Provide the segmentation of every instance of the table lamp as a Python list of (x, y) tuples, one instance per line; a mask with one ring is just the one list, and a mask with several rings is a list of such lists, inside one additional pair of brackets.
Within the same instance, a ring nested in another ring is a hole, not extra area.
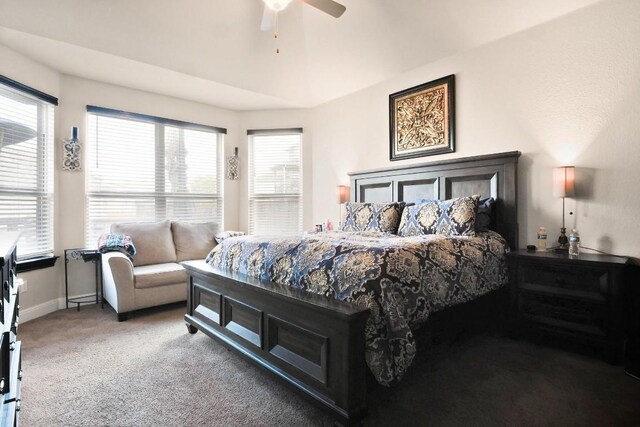
[(565, 197), (574, 197), (575, 193), (575, 166), (562, 166), (553, 169), (553, 192), (555, 197), (562, 197), (563, 202), (562, 215), (562, 226), (558, 240), (558, 247), (556, 248), (556, 252), (568, 252), (569, 242), (566, 235), (565, 218)]
[(341, 229), (342, 223), (342, 214), (341, 216), (342, 209), (342, 205), (350, 200), (350, 187), (345, 185), (337, 185), (337, 200), (339, 204), (339, 229)]

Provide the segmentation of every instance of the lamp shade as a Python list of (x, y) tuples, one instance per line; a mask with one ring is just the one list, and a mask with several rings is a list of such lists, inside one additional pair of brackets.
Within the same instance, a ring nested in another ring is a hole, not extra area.
[(340, 185), (338, 186), (337, 187), (337, 200), (339, 204), (347, 203), (350, 199), (350, 187), (345, 185)]
[(574, 197), (575, 193), (575, 166), (564, 166), (562, 167), (553, 168), (553, 194), (557, 197)]

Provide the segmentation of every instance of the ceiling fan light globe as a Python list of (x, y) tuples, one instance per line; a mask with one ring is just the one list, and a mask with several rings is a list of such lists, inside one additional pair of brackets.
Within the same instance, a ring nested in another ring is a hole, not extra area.
[(268, 8), (274, 11), (278, 12), (283, 10), (290, 4), (292, 0), (263, 0), (263, 1)]

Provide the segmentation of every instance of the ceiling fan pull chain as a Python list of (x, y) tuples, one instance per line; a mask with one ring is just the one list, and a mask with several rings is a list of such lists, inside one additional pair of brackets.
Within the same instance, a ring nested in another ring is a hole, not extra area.
[(279, 14), (277, 10), (275, 13), (275, 26), (274, 37), (276, 44), (276, 54), (280, 54), (280, 50), (278, 44), (278, 18)]

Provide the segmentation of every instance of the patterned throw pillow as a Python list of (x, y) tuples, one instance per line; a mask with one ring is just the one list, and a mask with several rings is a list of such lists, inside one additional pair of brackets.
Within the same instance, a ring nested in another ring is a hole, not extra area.
[(226, 231), (220, 232), (214, 236), (217, 243), (219, 244), (224, 240), (228, 238), (242, 236), (244, 235), (244, 232), (240, 231), (235, 231), (230, 230)]
[(475, 228), (477, 232), (485, 232), (491, 230), (495, 225), (495, 211), (494, 213), (495, 199), (492, 197), (487, 197), (489, 198), (479, 199), (476, 217)]
[(403, 212), (398, 234), (402, 237), (429, 234), (440, 234), (452, 236), (475, 236), (475, 229), (476, 213), (479, 196), (475, 196), (457, 198), (443, 201), (437, 200), (432, 200), (406, 207)]
[(341, 231), (377, 231), (397, 234), (401, 213), (405, 203), (365, 203), (347, 202), (345, 205), (346, 212), (342, 223)]

